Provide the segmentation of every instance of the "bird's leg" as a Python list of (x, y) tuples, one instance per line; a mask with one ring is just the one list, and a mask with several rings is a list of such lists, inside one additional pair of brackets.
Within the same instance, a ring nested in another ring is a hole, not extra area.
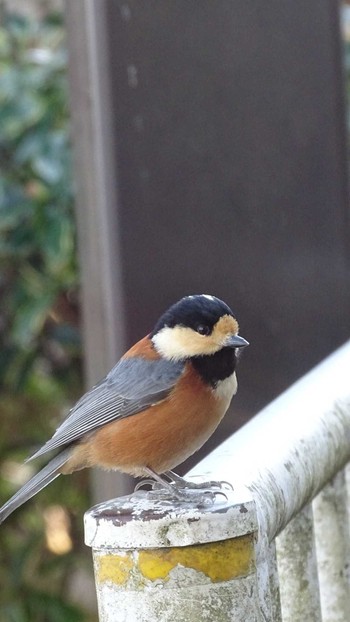
[(225, 481), (209, 481), (196, 483), (185, 479), (180, 476), (172, 471), (166, 471), (165, 474), (170, 480), (174, 482), (177, 487), (181, 489), (183, 488), (192, 489), (205, 489), (218, 488), (219, 490), (224, 489), (229, 490), (233, 490), (233, 486), (229, 482)]

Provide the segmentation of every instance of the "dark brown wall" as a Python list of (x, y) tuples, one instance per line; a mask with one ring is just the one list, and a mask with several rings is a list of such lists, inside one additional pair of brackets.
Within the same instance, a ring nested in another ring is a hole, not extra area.
[(322, 0), (259, 3), (225, 0), (114, 0), (107, 3), (115, 143), (118, 166), (119, 217), (129, 344), (149, 330), (158, 314), (179, 297), (189, 293), (212, 293), (224, 298), (237, 314), (243, 335), (251, 342), (239, 369), (239, 392), (232, 410), (236, 417), (228, 417), (215, 438), (216, 443), (242, 419), (250, 416), (350, 336), (349, 319), (349, 238), (344, 119), (339, 48), (337, 2)]

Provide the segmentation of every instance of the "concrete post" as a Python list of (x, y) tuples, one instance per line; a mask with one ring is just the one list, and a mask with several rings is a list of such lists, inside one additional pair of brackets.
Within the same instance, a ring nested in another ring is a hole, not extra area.
[(229, 491), (227, 502), (218, 498), (212, 507), (201, 509), (188, 505), (152, 499), (148, 493), (140, 491), (133, 495), (127, 496), (97, 505), (85, 514), (85, 539), (87, 546), (92, 546), (100, 622), (229, 622), (262, 622), (261, 606), (256, 567), (257, 520), (254, 501), (238, 492)]

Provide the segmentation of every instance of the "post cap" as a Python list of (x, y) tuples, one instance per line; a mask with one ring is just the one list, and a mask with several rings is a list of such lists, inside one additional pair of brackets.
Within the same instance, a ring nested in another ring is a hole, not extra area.
[(225, 491), (228, 500), (218, 496), (214, 504), (207, 508), (200, 508), (180, 502), (156, 499), (146, 491), (138, 491), (130, 495), (118, 498), (96, 505), (86, 512), (84, 519), (85, 523), (85, 544), (95, 549), (138, 548), (172, 547), (219, 541), (240, 536), (257, 531), (257, 522), (255, 504), (248, 490), (241, 491)]

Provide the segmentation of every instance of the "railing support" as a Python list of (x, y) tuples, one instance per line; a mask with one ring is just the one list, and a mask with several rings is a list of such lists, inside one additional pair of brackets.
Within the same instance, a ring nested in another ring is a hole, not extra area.
[(139, 493), (95, 506), (85, 515), (85, 539), (87, 544), (92, 547), (97, 591), (100, 622), (203, 622), (230, 622), (234, 620), (248, 622), (264, 622), (258, 586), (256, 555), (257, 523), (255, 504), (251, 499), (243, 498), (236, 492), (228, 493), (228, 502), (222, 503), (218, 500), (207, 510), (151, 499), (147, 493)]
[(308, 505), (291, 521), (277, 539), (277, 556), (279, 572), (282, 613), (283, 622), (322, 622), (321, 613), (316, 554), (312, 510), (311, 505)]
[(322, 618), (328, 622), (339, 622), (350, 621), (350, 539), (349, 516), (349, 499), (346, 488), (345, 472), (341, 471), (336, 476), (322, 491), (313, 502), (313, 509), (315, 525), (315, 533), (321, 597)]

